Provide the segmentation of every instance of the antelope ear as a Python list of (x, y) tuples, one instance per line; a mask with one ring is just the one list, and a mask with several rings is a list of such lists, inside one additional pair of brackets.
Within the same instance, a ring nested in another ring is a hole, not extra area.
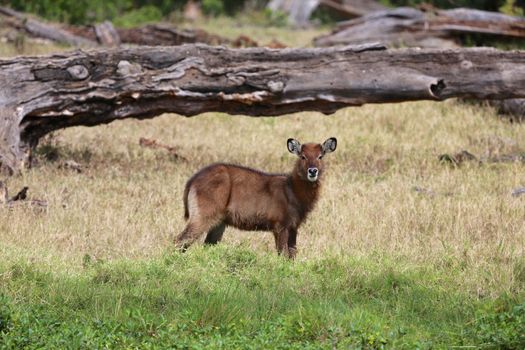
[(336, 150), (337, 144), (337, 140), (335, 137), (331, 137), (324, 142), (322, 146), (324, 154), (325, 153), (330, 153)]
[(295, 154), (295, 155), (299, 155), (301, 151), (301, 146), (300, 142), (292, 138), (291, 138), (287, 140), (287, 147), (289, 152)]

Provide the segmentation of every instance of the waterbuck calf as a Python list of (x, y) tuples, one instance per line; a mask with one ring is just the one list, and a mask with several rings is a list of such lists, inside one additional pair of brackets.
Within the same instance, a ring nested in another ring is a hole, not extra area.
[(287, 144), (288, 150), (299, 157), (290, 174), (271, 174), (236, 165), (220, 163), (211, 165), (202, 169), (190, 178), (185, 187), (184, 196), (185, 217), (188, 221), (187, 226), (176, 239), (177, 246), (184, 251), (204, 233), (208, 233), (204, 243), (215, 244), (221, 240), (226, 226), (232, 226), (242, 230), (252, 230), (273, 231), (278, 252), (294, 259), (296, 252), (296, 238), (299, 228), (318, 200), (324, 167), (322, 158), (325, 154), (335, 151), (337, 144), (336, 138), (329, 138), (323, 144), (309, 143), (301, 145), (296, 139), (288, 139)]

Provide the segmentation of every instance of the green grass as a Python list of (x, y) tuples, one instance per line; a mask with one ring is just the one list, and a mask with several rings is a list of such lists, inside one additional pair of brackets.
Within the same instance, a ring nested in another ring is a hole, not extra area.
[(19, 261), (3, 261), (0, 270), (3, 294), (0, 312), (0, 343), (5, 349), (36, 348), (238, 348), (326, 349), (339, 348), (373, 349), (392, 348), (447, 348), (452, 345), (467, 346), (507, 344), (507, 348), (518, 348), (517, 344), (523, 344), (525, 304), (509, 314), (504, 314), (519, 298), (508, 296), (493, 299), (480, 299), (454, 284), (456, 277), (445, 267), (418, 266), (401, 258), (394, 261), (379, 257), (365, 259), (340, 256), (328, 256), (301, 263), (293, 263), (272, 255), (257, 253), (250, 249), (225, 245), (211, 248), (199, 247), (186, 254), (164, 254), (154, 260), (95, 262), (85, 259), (83, 269), (75, 272)]

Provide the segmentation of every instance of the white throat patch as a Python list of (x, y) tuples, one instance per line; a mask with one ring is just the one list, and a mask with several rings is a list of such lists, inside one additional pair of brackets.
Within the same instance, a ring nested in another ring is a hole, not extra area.
[(308, 181), (312, 182), (316, 182), (318, 179), (318, 175), (313, 176), (307, 175), (307, 177)]

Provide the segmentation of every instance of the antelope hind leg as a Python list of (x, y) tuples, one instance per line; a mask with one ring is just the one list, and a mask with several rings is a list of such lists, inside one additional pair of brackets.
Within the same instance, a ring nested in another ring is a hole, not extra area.
[(214, 245), (221, 241), (226, 226), (224, 222), (221, 222), (210, 230), (208, 232), (204, 243), (207, 244)]

